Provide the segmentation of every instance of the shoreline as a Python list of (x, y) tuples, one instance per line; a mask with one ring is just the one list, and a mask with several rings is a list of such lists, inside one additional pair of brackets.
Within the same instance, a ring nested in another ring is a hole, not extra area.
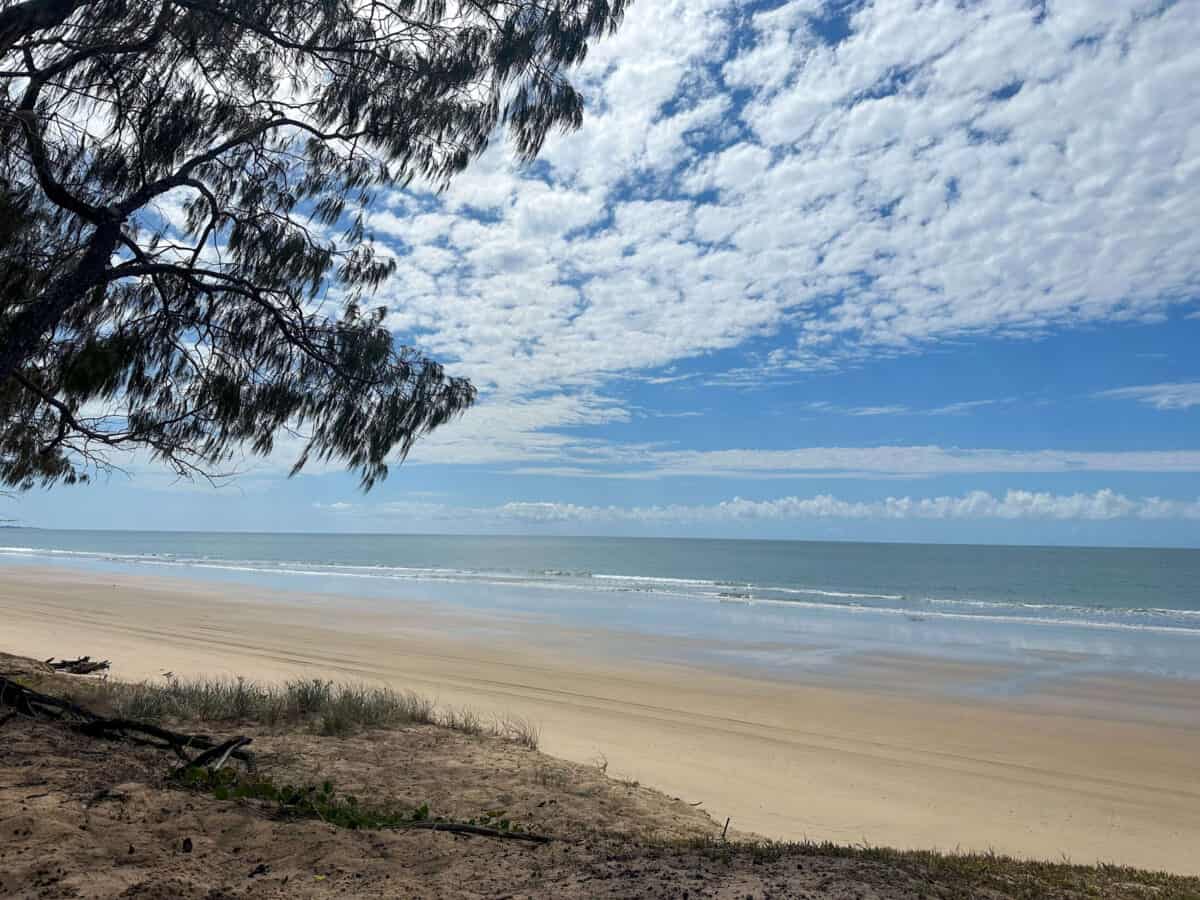
[[(1153, 679), (1100, 678), (1066, 683), (1018, 703), (995, 699), (937, 697), (841, 684), (770, 680), (693, 666), (641, 661), (611, 637), (509, 619), (439, 611), (409, 603), (387, 611), (339, 607), (336, 598), (282, 596), (258, 588), (21, 565), (0, 570), (0, 650), (42, 657), (80, 652), (113, 659), (113, 676), (131, 681), (161, 675), (241, 675), (262, 680), (315, 677), (383, 682), (429, 695), (441, 703), (530, 718), (540, 724), (545, 751), (575, 762), (608, 761), (609, 771), (702, 804), (715, 818), (733, 817), (733, 828), (779, 839), (809, 839), (915, 848), (967, 849), (1079, 862), (1106, 862), (1200, 874), (1193, 847), (1200, 836), (1200, 790), (1189, 790), (1200, 753), (1200, 697), (1192, 684)], [(943, 681), (963, 675), (921, 660), (880, 658), (876, 681)]]
[[(862, 683), (867, 672), (883, 671), (874, 659), (899, 656), (920, 658), (922, 671), (907, 670), (898, 683), (907, 684), (937, 660), (963, 667), (964, 680), (937, 679), (932, 692), (983, 699), (1024, 697), (1065, 679), (1102, 676), (1200, 682), (1200, 613), (1190, 596), (1200, 573), (1200, 555), (1192, 577), (1183, 565), (1153, 575), (1146, 559), (1130, 559), (1118, 566), (1084, 558), (1012, 560), (1032, 565), (1035, 573), (1009, 587), (1009, 568), (995, 561), (978, 574), (975, 560), (940, 549), (927, 559), (895, 559), (898, 570), (878, 559), (704, 559), (674, 540), (670, 559), (653, 558), (641, 543), (624, 541), (615, 560), (590, 543), (538, 550), (493, 540), (458, 548), (397, 538), (366, 546), (340, 541), (315, 546), (263, 535), (242, 546), (223, 534), (197, 536), (192, 544), (160, 536), (145, 546), (87, 531), (85, 540), (52, 540), (57, 548), (37, 549), (35, 538), (0, 554), (0, 564), (77, 568), (89, 572), (195, 580), (285, 596), (337, 598), (337, 604), (389, 610), (402, 606), (541, 624), (640, 646), (643, 658), (800, 683)], [(891, 690), (895, 681), (875, 680), (872, 689)], [(1142, 592), (1131, 595), (1127, 578), (1135, 575)], [(1158, 607), (1143, 605), (1148, 595), (1160, 596)], [(589, 643), (576, 640), (575, 652), (589, 652)], [(1046, 591), (1073, 602), (1050, 602)]]

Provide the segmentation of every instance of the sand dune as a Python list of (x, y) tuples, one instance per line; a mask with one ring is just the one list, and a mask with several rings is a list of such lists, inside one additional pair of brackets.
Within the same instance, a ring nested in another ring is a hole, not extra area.
[(943, 699), (918, 690), (882, 690), (880, 683), (926, 685), (957, 676), (951, 669), (909, 660), (875, 660), (860, 686), (766, 681), (726, 673), (635, 661), (653, 650), (647, 641), (441, 613), (410, 603), (389, 611), (317, 597), (285, 597), (250, 588), (15, 566), (0, 572), (0, 649), (42, 657), (84, 653), (112, 658), (116, 678), (225, 673), (265, 679), (310, 676), (382, 681), (424, 692), (445, 703), (526, 716), (541, 724), (543, 750), (579, 762), (606, 760), (610, 774), (636, 779), (703, 806), (719, 821), (730, 815), (734, 827), (776, 838), (806, 838), (897, 846), (976, 849), (1081, 862), (1105, 861), (1200, 874), (1200, 777), (1200, 691), (1185, 683), (1110, 680), (1066, 685), (1024, 704)]

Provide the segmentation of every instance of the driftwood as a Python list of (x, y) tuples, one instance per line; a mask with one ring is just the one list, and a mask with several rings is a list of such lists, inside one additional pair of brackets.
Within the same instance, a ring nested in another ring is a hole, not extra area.
[(232, 755), (251, 742), (251, 738), (244, 736), (239, 736), (206, 750), (187, 762), (177, 770), (176, 775), (181, 774), (189, 769), (207, 766), (215, 761), (215, 765), (210, 766), (215, 771), (220, 770)]
[(497, 829), (463, 823), (445, 822), (433, 822), (425, 821), (393, 826), (394, 830), (426, 830), (439, 831), (466, 835), (481, 836), (504, 839), (509, 839), (541, 844), (548, 843), (555, 839), (550, 836), (527, 832), (502, 831)]
[[(219, 743), (206, 735), (191, 735), (177, 732), (148, 723), (101, 716), (74, 703), (35, 691), (0, 675), (0, 705), (9, 706), (19, 714), (34, 718), (49, 718), (68, 723), (78, 731), (88, 736), (127, 741), (172, 751), (184, 761), (191, 760), (191, 753), (216, 749), (225, 750), (230, 742)], [(230, 748), (228, 755), (245, 762), (251, 769), (254, 765), (254, 756), (242, 748), (250, 742), (250, 738), (238, 738), (236, 747)]]
[(79, 675), (89, 674), (100, 671), (107, 671), (111, 666), (110, 661), (106, 660), (93, 661), (89, 656), (84, 656), (71, 660), (62, 659), (56, 662), (54, 656), (44, 661), (52, 668), (60, 672)]

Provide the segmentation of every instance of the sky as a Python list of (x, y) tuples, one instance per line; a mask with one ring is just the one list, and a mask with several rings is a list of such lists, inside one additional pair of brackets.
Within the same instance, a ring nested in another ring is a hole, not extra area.
[(219, 487), (182, 481), (144, 464), (82, 486), (37, 490), (0, 501), (0, 516), (36, 527), (655, 535), (818, 539), (1200, 546), (1200, 19), (1192, 2), (1027, 0), (732, 3), (715, 0), (639, 0), (616, 35), (597, 44), (575, 78), (588, 100), (583, 129), (550, 140), (537, 163), (519, 168), (501, 141), (441, 195), (418, 186), (381, 195), (368, 217), (379, 245), (399, 263), (376, 297), (398, 339), (422, 348), (480, 387), (479, 405), (420, 444), (380, 487), (363, 495), (354, 476), (327, 465), (286, 477), (299, 446), (284, 441), (270, 459), (239, 462), (240, 476)]

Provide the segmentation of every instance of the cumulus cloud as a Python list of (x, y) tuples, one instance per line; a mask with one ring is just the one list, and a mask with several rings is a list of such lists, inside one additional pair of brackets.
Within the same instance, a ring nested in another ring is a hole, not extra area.
[[(585, 399), (562, 403), (521, 434), (552, 432), (622, 376), (756, 343), (768, 347), (734, 368), (723, 384), (741, 384), (903, 352), (962, 335), (1018, 335), (1088, 323), (1150, 320), (1200, 295), (1200, 91), (1200, 19), (1189, 4), (1148, 0), (1039, 6), (1022, 0), (877, 0), (858, 5), (835, 44), (821, 25), (830, 10), (815, 0), (794, 0), (752, 15), (731, 0), (663, 0), (632, 5), (625, 28), (597, 46), (579, 76), (590, 108), (582, 131), (550, 140), (540, 165), (518, 170), (498, 145), (443, 196), (398, 192), (370, 220), (399, 263), (382, 294), (397, 332), (440, 355), (498, 399), (497, 410), (555, 391)], [(551, 437), (530, 441), (532, 459), (540, 458)]]
[(355, 512), (374, 518), (419, 516), (426, 519), (481, 522), (560, 523), (631, 523), (635, 524), (729, 522), (759, 520), (782, 521), (836, 519), (863, 520), (990, 520), (1105, 521), (1121, 519), (1164, 520), (1200, 520), (1200, 500), (1168, 500), (1156, 497), (1132, 498), (1105, 488), (1094, 493), (1057, 494), (1013, 489), (1001, 496), (978, 490), (958, 496), (912, 497), (889, 497), (873, 501), (851, 501), (824, 494), (808, 497), (789, 496), (768, 500), (749, 500), (736, 497), (713, 505), (602, 506), (555, 502), (511, 502), (492, 507), (462, 507), (404, 502), (352, 508), (349, 503), (320, 507), (333, 512)]
[(1186, 409), (1200, 404), (1200, 382), (1181, 382), (1127, 387), (1100, 392), (1093, 396), (1103, 398), (1135, 400), (1160, 410), (1169, 410)]

